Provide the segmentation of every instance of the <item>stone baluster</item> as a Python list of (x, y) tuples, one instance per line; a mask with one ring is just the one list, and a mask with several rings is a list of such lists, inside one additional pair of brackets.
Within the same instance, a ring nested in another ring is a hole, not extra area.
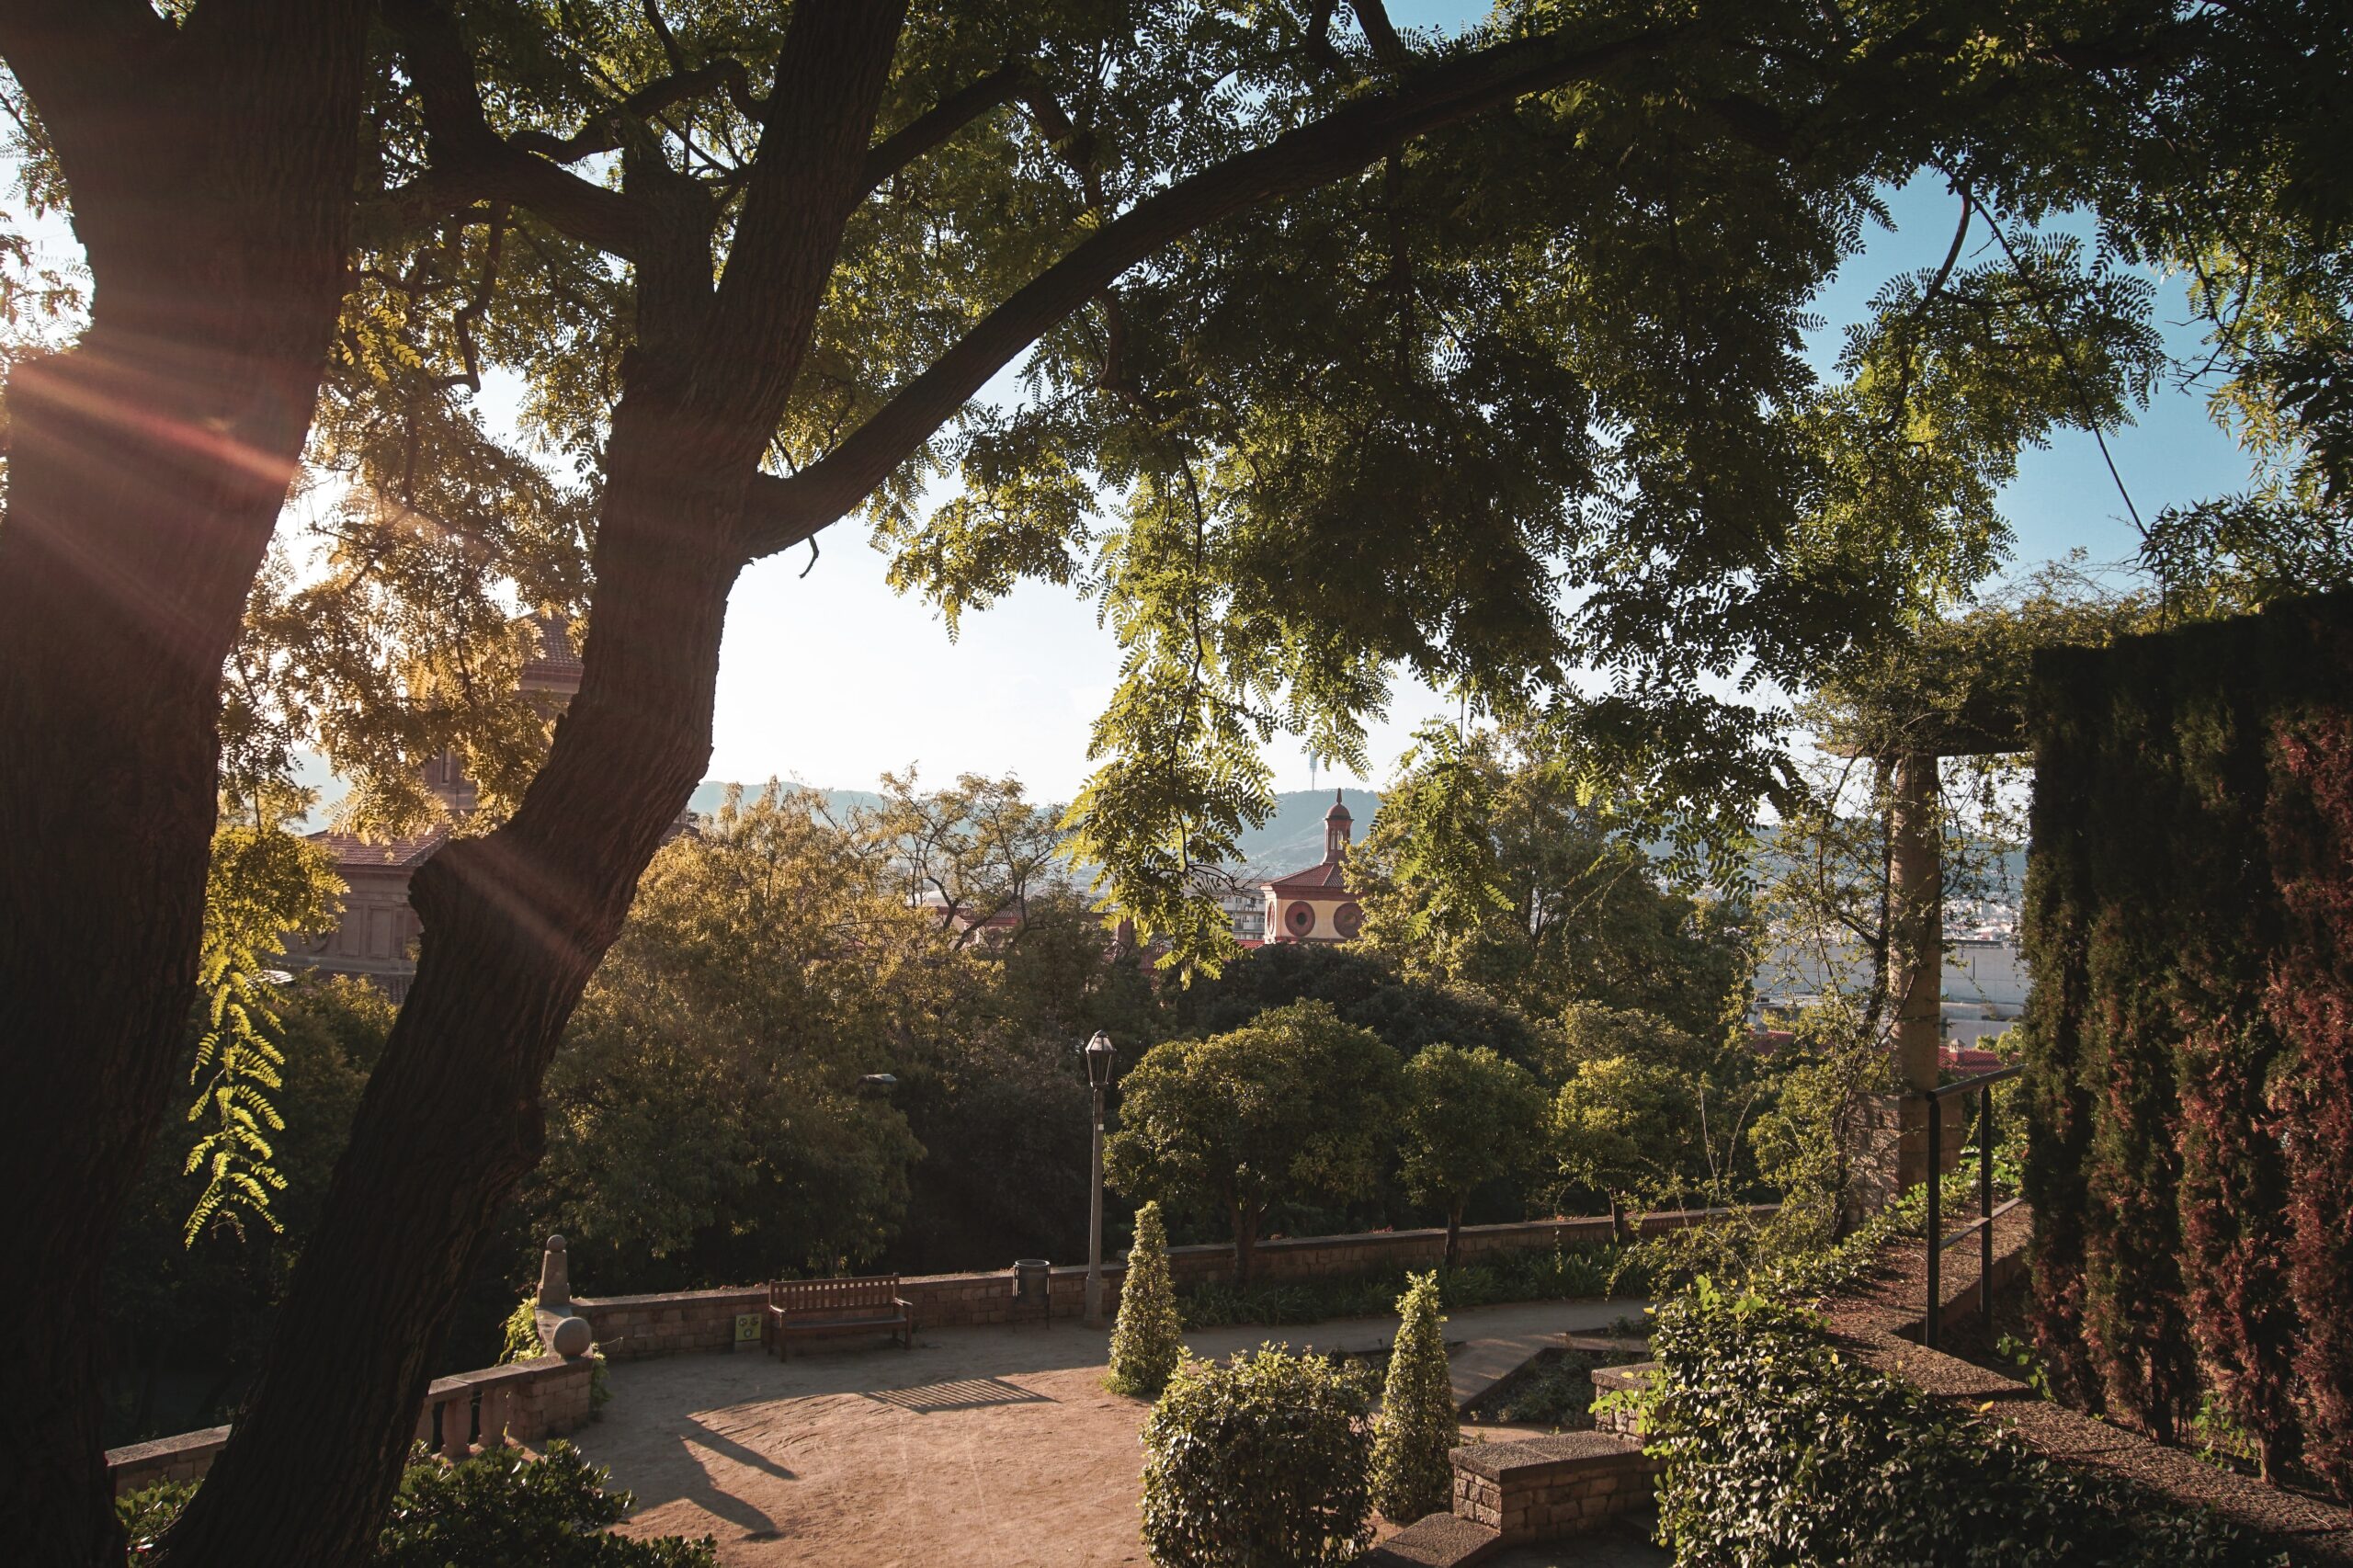
[(471, 1452), (471, 1437), (472, 1413), (471, 1390), (461, 1390), (445, 1397), (441, 1403), (442, 1418), (442, 1453), (452, 1461), (464, 1460)]
[(512, 1425), (513, 1391), (510, 1385), (504, 1383), (490, 1383), (481, 1389), (480, 1421), (480, 1443), (484, 1451), (505, 1445), (506, 1435)]

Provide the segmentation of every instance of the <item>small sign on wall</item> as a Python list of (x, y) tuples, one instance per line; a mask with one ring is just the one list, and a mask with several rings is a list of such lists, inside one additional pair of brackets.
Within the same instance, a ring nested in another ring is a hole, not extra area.
[(761, 1312), (755, 1312), (735, 1314), (733, 1341), (736, 1345), (757, 1344), (761, 1339)]

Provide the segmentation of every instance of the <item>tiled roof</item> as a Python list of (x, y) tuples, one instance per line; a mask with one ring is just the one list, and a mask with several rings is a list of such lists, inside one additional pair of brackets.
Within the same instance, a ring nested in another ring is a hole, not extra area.
[(310, 841), (323, 845), (334, 858), (338, 869), (411, 869), (421, 864), (449, 838), (449, 828), (438, 824), (422, 834), (369, 841), (357, 835), (330, 831), (310, 835)]
[(563, 681), (576, 685), (584, 667), (567, 621), (559, 617), (540, 612), (524, 618), (539, 635), (539, 653), (526, 661), (521, 673), (523, 680)]
[(1343, 895), (1347, 891), (1343, 864), (1336, 861), (1327, 861), (1271, 881), (1265, 885), (1278, 893), (1326, 892)]

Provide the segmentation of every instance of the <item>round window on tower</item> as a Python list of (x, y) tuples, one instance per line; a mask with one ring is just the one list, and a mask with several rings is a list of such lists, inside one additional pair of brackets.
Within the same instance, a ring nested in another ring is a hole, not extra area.
[(1359, 905), (1352, 902), (1342, 905), (1335, 914), (1335, 925), (1340, 936), (1345, 938), (1353, 939), (1359, 934), (1363, 921), (1363, 915)]
[(1294, 901), (1286, 908), (1284, 918), (1286, 929), (1294, 937), (1302, 937), (1312, 932), (1315, 924), (1314, 910), (1311, 904), (1303, 901)]

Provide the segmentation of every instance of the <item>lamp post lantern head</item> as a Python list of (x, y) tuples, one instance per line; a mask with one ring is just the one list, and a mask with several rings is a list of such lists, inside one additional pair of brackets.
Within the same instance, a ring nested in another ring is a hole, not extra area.
[(1098, 1091), (1108, 1087), (1115, 1050), (1107, 1033), (1097, 1031), (1087, 1043), (1083, 1051), (1091, 1086)]

